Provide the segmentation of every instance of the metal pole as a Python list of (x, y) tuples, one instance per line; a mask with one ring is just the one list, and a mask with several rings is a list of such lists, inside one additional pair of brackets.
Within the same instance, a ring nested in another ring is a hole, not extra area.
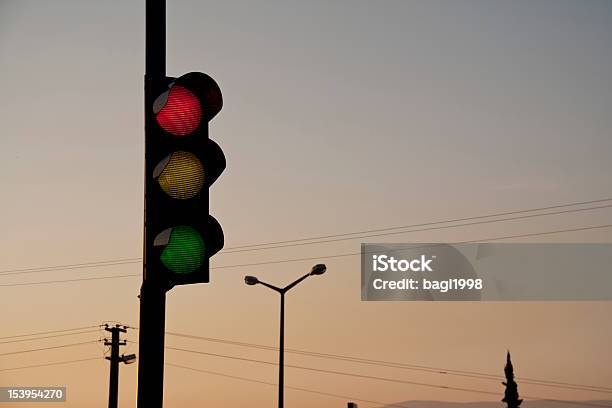
[(166, 62), (166, 4), (165, 0), (146, 0), (146, 28), (145, 75), (155, 77), (161, 77), (165, 76)]
[(284, 315), (285, 295), (285, 291), (281, 291), (280, 322), (280, 333), (279, 356), (279, 386), (278, 407), (283, 408), (284, 404)]
[(163, 404), (164, 372), (164, 343), (165, 321), (165, 290), (150, 281), (144, 281), (141, 288), (140, 303), (139, 358), (137, 408), (162, 408)]
[[(146, 215), (145, 218), (145, 246), (143, 256), (143, 281), (140, 294), (140, 321), (137, 408), (162, 408), (163, 404), (164, 347), (166, 288), (161, 287), (154, 279), (147, 279), (147, 252)], [(166, 9), (165, 0), (146, 0), (146, 19), (145, 82), (145, 144), (148, 125), (147, 118), (152, 107), (152, 83), (165, 77), (166, 41)], [(147, 204), (147, 175), (145, 169), (145, 215)], [(153, 271), (148, 271), (151, 278)]]
[(260, 284), (273, 290), (279, 293), (281, 297), (280, 312), (280, 333), (279, 356), (278, 403), (279, 408), (284, 408), (284, 323), (285, 293), (311, 275), (322, 275), (326, 270), (326, 266), (323, 264), (318, 264), (313, 267), (311, 271), (290, 284), (282, 288), (277, 287), (268, 283), (261, 281), (253, 276), (245, 276), (245, 283), (248, 285), (253, 285)]

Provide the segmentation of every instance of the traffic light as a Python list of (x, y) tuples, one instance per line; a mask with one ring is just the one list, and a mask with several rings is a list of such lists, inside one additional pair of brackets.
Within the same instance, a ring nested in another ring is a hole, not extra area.
[(221, 149), (208, 135), (208, 122), (222, 109), (222, 96), (219, 86), (209, 75), (193, 72), (177, 78), (148, 79), (145, 98), (145, 147), (145, 169), (146, 173), (145, 192), (145, 280), (153, 280), (169, 289), (175, 285), (209, 282), (209, 258), (222, 249), (224, 242), (223, 232), (219, 224), (209, 213), (209, 188), (224, 170), (226, 165), (224, 154)]

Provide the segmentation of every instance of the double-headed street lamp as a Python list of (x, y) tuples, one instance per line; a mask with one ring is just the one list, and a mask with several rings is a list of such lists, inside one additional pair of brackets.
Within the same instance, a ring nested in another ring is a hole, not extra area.
[(280, 315), (280, 334), (279, 357), (279, 378), (278, 383), (279, 387), (278, 404), (278, 408), (283, 408), (284, 404), (284, 335), (284, 303), (285, 293), (311, 275), (322, 275), (326, 270), (326, 266), (323, 264), (318, 264), (312, 267), (311, 271), (285, 287), (281, 288), (275, 286), (259, 280), (257, 277), (251, 276), (245, 276), (245, 283), (248, 285), (252, 285), (261, 284), (281, 294)]

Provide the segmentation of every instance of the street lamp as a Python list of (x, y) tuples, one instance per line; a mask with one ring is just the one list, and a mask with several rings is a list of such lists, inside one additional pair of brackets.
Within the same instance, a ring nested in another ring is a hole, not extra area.
[(323, 264), (317, 264), (312, 267), (311, 271), (285, 287), (281, 288), (275, 286), (259, 280), (257, 277), (251, 276), (245, 276), (244, 280), (247, 285), (251, 285), (261, 284), (281, 294), (280, 315), (280, 334), (279, 357), (279, 377), (278, 386), (279, 384), (278, 408), (283, 408), (284, 404), (284, 335), (284, 303), (285, 293), (311, 275), (323, 275), (326, 271), (326, 266)]

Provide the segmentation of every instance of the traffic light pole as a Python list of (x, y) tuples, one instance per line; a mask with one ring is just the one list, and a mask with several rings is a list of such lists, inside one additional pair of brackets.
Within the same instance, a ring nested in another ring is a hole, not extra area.
[(164, 343), (165, 321), (165, 289), (146, 279), (142, 284), (140, 298), (139, 360), (138, 373), (138, 385), (137, 408), (159, 408), (163, 407), (164, 371)]
[[(154, 271), (147, 271), (146, 224), (145, 225), (145, 247), (143, 257), (143, 282), (140, 293), (140, 317), (138, 383), (137, 408), (162, 408), (163, 404), (164, 346), (166, 288), (149, 278), (153, 275)], [(155, 80), (165, 77), (166, 41), (166, 9), (165, 0), (146, 0), (145, 98), (145, 133), (148, 133), (148, 118), (151, 114), (152, 84)], [(147, 210), (147, 174), (145, 174), (145, 215)]]
[(163, 77), (167, 74), (165, 73), (166, 65), (166, 4), (165, 0), (146, 0), (146, 28), (145, 73), (146, 76), (157, 77)]

